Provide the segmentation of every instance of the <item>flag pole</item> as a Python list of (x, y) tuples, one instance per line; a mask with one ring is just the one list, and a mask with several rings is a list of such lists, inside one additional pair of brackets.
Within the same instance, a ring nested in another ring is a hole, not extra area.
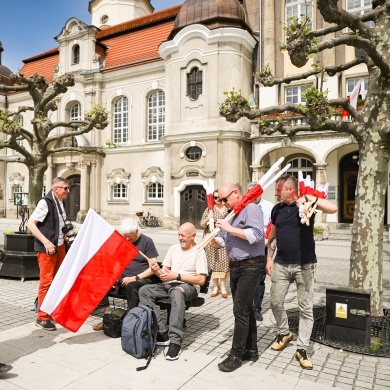
[[(272, 174), (277, 170), (280, 164), (284, 161), (284, 157), (281, 157), (269, 170), (262, 178), (258, 183), (263, 190), (267, 188), (272, 184), (278, 180), (291, 166), (291, 164), (287, 164), (281, 171), (271, 178)], [(211, 240), (217, 236), (220, 231), (220, 227), (216, 227), (208, 236), (207, 235), (201, 243), (198, 248), (199, 251), (205, 248)], [(236, 214), (233, 209), (225, 218), (226, 221), (230, 221)]]
[[(139, 254), (142, 256), (148, 261), (150, 267), (151, 265), (152, 267), (152, 263), (153, 263), (151, 259), (144, 254), (143, 252), (139, 251)], [(163, 271), (160, 269), (157, 273), (158, 276), (163, 274)]]

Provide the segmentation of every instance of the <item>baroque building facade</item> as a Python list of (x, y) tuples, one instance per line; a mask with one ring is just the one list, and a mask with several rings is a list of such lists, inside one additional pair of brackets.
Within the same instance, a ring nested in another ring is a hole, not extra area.
[[(21, 70), (25, 75), (42, 74), (50, 81), (58, 75), (71, 72), (75, 75), (76, 85), (58, 98), (54, 120), (78, 119), (94, 104), (103, 104), (111, 114), (107, 129), (66, 140), (64, 144), (93, 145), (105, 147), (106, 157), (79, 154), (72, 152), (53, 155), (45, 175), (45, 189), (49, 189), (51, 180), (56, 176), (68, 178), (71, 188), (67, 209), (72, 220), (82, 221), (90, 207), (113, 223), (125, 216), (135, 216), (136, 212), (149, 210), (163, 221), (165, 227), (175, 229), (181, 222), (188, 221), (198, 224), (206, 204), (206, 195), (203, 186), (209, 178), (214, 179), (216, 188), (225, 181), (232, 181), (244, 190), (250, 181), (259, 179), (269, 166), (282, 156), (292, 164), (291, 173), (302, 170), (312, 176), (316, 183), (330, 182), (329, 197), (339, 205), (340, 212), (327, 218), (330, 223), (352, 223), (358, 159), (357, 144), (350, 136), (329, 134), (300, 134), (291, 139), (281, 136), (260, 136), (256, 124), (243, 119), (234, 125), (218, 115), (219, 105), (225, 98), (224, 92), (236, 89), (246, 96), (254, 94), (260, 107), (302, 100), (301, 93), (308, 84), (318, 84), (319, 80), (315, 78), (279, 87), (267, 88), (254, 86), (253, 73), (267, 63), (277, 77), (302, 71), (293, 67), (283, 46), (283, 22), (290, 16), (311, 12), (314, 28), (321, 27), (322, 19), (315, 12), (315, 1), (295, 0), (188, 0), (180, 4), (155, 13), (150, 0), (90, 0), (88, 4), (91, 15), (91, 24), (72, 17), (59, 30), (55, 48), (25, 60)], [(1, 185), (0, 211), (8, 217), (15, 217), (14, 193), (25, 193), (28, 187), (27, 171), (13, 151), (5, 151), (1, 157), (1, 167), (4, 173)], [(364, 81), (363, 95), (366, 81), (363, 68), (325, 81), (332, 97), (347, 96), (361, 77)], [(23, 93), (0, 97), (0, 105), (10, 110), (29, 103), (28, 96)], [(346, 49), (335, 49), (321, 59), (325, 64), (349, 60), (355, 53)], [(355, 1), (343, 0), (343, 7), (358, 12), (365, 12), (368, 8), (363, 0), (360, 9)], [(28, 127), (31, 117), (28, 112), (18, 119)], [(275, 201), (272, 187), (263, 194), (266, 199)]]

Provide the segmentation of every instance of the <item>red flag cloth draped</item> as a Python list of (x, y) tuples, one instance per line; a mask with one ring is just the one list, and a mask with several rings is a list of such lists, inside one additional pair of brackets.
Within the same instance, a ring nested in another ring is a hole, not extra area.
[(265, 239), (268, 239), (271, 232), (272, 226), (272, 221), (270, 221), (267, 227), (267, 229), (265, 235)]
[[(341, 118), (347, 117), (350, 116), (350, 113), (344, 109), (343, 110), (341, 114)], [(347, 97), (348, 103), (349, 104), (350, 102), (350, 98), (349, 96)]]
[(100, 302), (125, 269), (137, 255), (139, 250), (97, 214), (92, 210), (90, 210), (82, 227), (64, 260), (42, 304), (41, 309), (53, 317), (55, 321), (71, 331), (76, 332)]
[(207, 206), (209, 210), (213, 210), (214, 206), (213, 195), (211, 192), (211, 194), (207, 194)]
[(263, 192), (263, 188), (259, 185), (261, 184), (257, 184), (249, 190), (243, 197), (240, 202), (237, 203), (233, 210), (235, 214), (236, 215), (240, 213), (247, 205), (251, 203), (257, 198), (261, 196)]

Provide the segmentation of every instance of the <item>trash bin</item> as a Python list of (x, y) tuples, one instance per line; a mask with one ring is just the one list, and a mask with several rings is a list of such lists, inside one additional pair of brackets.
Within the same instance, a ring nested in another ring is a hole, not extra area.
[(371, 322), (370, 299), (370, 291), (352, 288), (337, 288), (326, 288), (326, 340), (333, 342), (340, 342), (358, 346), (369, 346), (371, 342)]

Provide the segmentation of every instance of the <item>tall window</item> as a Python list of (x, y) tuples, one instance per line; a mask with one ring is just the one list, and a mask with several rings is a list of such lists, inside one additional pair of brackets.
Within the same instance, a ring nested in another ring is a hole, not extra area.
[(285, 90), (285, 102), (288, 103), (294, 103), (298, 104), (301, 103), (305, 103), (306, 101), (302, 94), (302, 93), (311, 85), (307, 84), (306, 85), (292, 86), (286, 87)]
[(70, 120), (73, 121), (81, 120), (81, 106), (79, 102), (77, 102), (71, 107), (70, 112)]
[[(347, 11), (355, 15), (359, 16), (371, 10), (372, 8), (372, 1), (370, 0), (347, 0)], [(370, 21), (366, 22), (366, 25), (370, 27), (374, 27), (374, 21)]]
[(112, 188), (113, 194), (112, 192), (112, 196), (113, 200), (123, 200), (127, 199), (127, 188), (125, 184), (115, 184)]
[(148, 187), (147, 192), (148, 196), (146, 197), (150, 200), (159, 200), (163, 199), (163, 185), (159, 183), (151, 183)]
[(73, 53), (72, 64), (79, 64), (80, 60), (80, 46), (77, 44), (73, 46)]
[(188, 75), (187, 73), (187, 94), (191, 100), (197, 100), (202, 93), (202, 71), (198, 70), (200, 69), (196, 67), (194, 67)]
[(125, 97), (121, 97), (115, 101), (114, 106), (113, 135), (113, 141), (116, 145), (116, 143), (123, 144), (128, 142), (128, 99)]
[(156, 141), (160, 139), (160, 137), (164, 135), (165, 131), (165, 93), (160, 90), (151, 94), (148, 99), (148, 141)]
[[(18, 114), (13, 117), (13, 121), (14, 123), (19, 125), (22, 128), (24, 125), (24, 120), (22, 115), (20, 114)], [(17, 139), (16, 142), (18, 144), (21, 146), (24, 144), (23, 139)], [(19, 152), (18, 151), (9, 149), (9, 154), (19, 154)]]
[(307, 175), (310, 175), (312, 180), (314, 180), (313, 175), (313, 165), (312, 161), (304, 157), (299, 157), (293, 159), (287, 162), (289, 163), (286, 164), (291, 164), (291, 166), (287, 173), (293, 175), (298, 179), (298, 171), (302, 171), (304, 177), (305, 179)]
[[(312, 22), (313, 18), (313, 4), (312, 0), (286, 0), (286, 23), (287, 23), (290, 17), (296, 17), (299, 19), (303, 19), (307, 16)], [(312, 29), (312, 23), (311, 23), (307, 26)]]
[(347, 82), (346, 88), (347, 96), (349, 96), (352, 92), (357, 84), (358, 84), (359, 80), (361, 80), (360, 91), (359, 95), (365, 100), (368, 88), (369, 77), (362, 77), (360, 78), (353, 78), (347, 79), (346, 84)]

